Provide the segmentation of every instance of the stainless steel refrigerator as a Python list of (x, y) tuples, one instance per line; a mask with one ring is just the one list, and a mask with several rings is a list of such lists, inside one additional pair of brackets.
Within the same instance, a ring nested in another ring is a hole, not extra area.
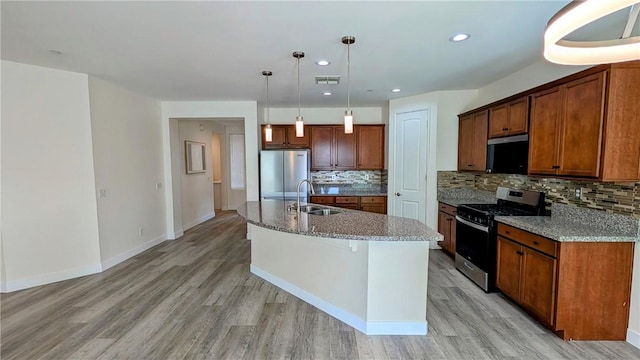
[[(310, 179), (310, 150), (265, 150), (260, 152), (260, 200), (295, 200), (297, 195), (297, 186), (299, 181), (303, 179)], [(308, 190), (306, 181), (301, 187), (301, 201), (307, 202)]]

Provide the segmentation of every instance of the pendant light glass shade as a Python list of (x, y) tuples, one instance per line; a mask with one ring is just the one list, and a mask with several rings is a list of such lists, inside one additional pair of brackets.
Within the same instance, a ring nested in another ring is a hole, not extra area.
[[(550, 62), (567, 65), (590, 65), (621, 62), (640, 59), (640, 36), (632, 36), (632, 30), (637, 20), (640, 9), (640, 0), (628, 0), (578, 1), (574, 0), (558, 12), (549, 22), (544, 33), (544, 57)], [(568, 35), (579, 29), (608, 15), (631, 6), (631, 9), (626, 26), (620, 38), (611, 40), (574, 41), (570, 40), (562, 40)]]
[(265, 141), (268, 142), (272, 142), (272, 131), (271, 124), (267, 124), (265, 128)]
[(355, 37), (351, 36), (344, 36), (341, 40), (343, 44), (347, 44), (347, 109), (344, 116), (344, 134), (353, 134), (353, 114), (350, 108), (350, 45), (355, 42)]
[(300, 59), (305, 56), (304, 52), (298, 51), (293, 52), (293, 57), (297, 59), (297, 77), (298, 99), (298, 116), (296, 116), (295, 124), (296, 132), (296, 137), (304, 137), (304, 127), (303, 118), (300, 114)]
[(270, 71), (263, 71), (262, 74), (266, 79), (266, 86), (267, 114), (266, 119), (267, 117), (267, 123), (265, 129), (265, 141), (268, 142), (272, 142), (272, 128), (270, 123), (269, 102), (269, 78), (272, 74), (272, 72)]
[(344, 130), (345, 134), (349, 134), (353, 133), (353, 117), (352, 112), (351, 110), (347, 110), (346, 112), (345, 110), (344, 121)]

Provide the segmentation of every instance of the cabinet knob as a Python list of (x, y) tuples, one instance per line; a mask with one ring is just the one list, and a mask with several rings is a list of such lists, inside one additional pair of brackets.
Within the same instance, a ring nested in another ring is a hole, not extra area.
[(533, 241), (534, 246), (535, 245), (539, 245), (539, 242), (537, 241)]
[(506, 230), (505, 232), (506, 234), (510, 234), (510, 231)]

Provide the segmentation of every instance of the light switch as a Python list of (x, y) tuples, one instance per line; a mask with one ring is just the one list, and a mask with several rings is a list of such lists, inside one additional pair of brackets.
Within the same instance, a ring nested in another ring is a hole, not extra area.
[(155, 187), (157, 190), (162, 188), (162, 183), (160, 182), (156, 182), (155, 185)]
[(98, 198), (105, 198), (107, 197), (106, 193), (106, 189), (98, 189)]

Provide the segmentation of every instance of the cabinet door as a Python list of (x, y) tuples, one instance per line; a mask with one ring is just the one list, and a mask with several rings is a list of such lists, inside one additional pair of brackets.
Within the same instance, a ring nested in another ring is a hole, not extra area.
[(448, 220), (450, 227), (450, 233), (449, 231), (450, 239), (449, 246), (451, 255), (455, 256), (456, 250), (456, 225), (455, 216), (449, 215), (448, 216)]
[(602, 142), (602, 136), (604, 113), (604, 73), (599, 73), (564, 85), (566, 89), (564, 118), (559, 156), (560, 174), (565, 175), (587, 177), (599, 177)]
[(265, 137), (265, 130), (266, 126), (264, 124), (262, 127), (262, 145), (263, 149), (281, 149), (287, 147), (286, 142), (287, 144), (286, 137), (286, 126), (272, 125), (272, 142), (266, 142)]
[(332, 150), (333, 138), (333, 128), (330, 126), (313, 126), (310, 131), (311, 141), (311, 170), (332, 170), (333, 168)]
[(529, 115), (529, 98), (525, 96), (525, 98), (515, 101), (509, 104), (508, 109), (508, 117), (509, 119), (507, 129), (508, 135), (514, 135), (523, 134), (527, 133), (528, 129)]
[(474, 114), (473, 119), (473, 135), (472, 162), (473, 166), (472, 169), (478, 171), (486, 171), (487, 138), (488, 132), (488, 112), (487, 110)]
[(559, 168), (557, 155), (560, 137), (560, 124), (563, 105), (563, 93), (560, 86), (531, 96), (531, 107), (529, 157), (529, 174), (556, 174), (558, 168)]
[(356, 126), (357, 139), (357, 168), (367, 170), (382, 170), (384, 167), (384, 125), (380, 126)]
[(353, 170), (357, 168), (356, 159), (356, 137), (354, 133), (348, 134), (344, 134), (344, 129), (341, 125), (340, 127), (334, 127), (334, 170)]
[(489, 118), (489, 123), (488, 138), (494, 138), (504, 136), (508, 130), (508, 118), (509, 110), (506, 104), (505, 105), (497, 106), (490, 109)]
[(554, 315), (556, 279), (556, 259), (545, 255), (529, 248), (523, 247), (522, 263), (521, 292), (520, 301), (522, 305), (535, 313), (547, 322), (552, 325), (554, 324)]
[(519, 301), (520, 297), (520, 282), (521, 246), (518, 244), (498, 235), (497, 240), (497, 263), (496, 286), (504, 293), (516, 301)]
[(472, 165), (473, 129), (473, 118), (470, 114), (459, 119), (458, 155), (458, 170), (461, 171), (472, 170), (473, 164)]
[(450, 243), (450, 228), (451, 228), (449, 219), (449, 215), (439, 211), (438, 216), (438, 232), (443, 235), (445, 239), (437, 244), (445, 251), (450, 253), (451, 244)]
[(310, 144), (310, 133), (308, 125), (304, 132), (304, 137), (296, 137), (295, 125), (288, 125), (287, 128), (287, 144), (289, 148), (309, 148)]

